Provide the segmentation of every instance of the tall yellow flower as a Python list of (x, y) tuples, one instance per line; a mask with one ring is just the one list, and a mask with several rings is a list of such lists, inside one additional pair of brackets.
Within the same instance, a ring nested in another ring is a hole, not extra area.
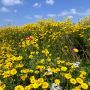
[(33, 88), (35, 88), (35, 89), (39, 87), (39, 85), (35, 83), (34, 85), (33, 83)]
[(12, 69), (11, 71), (11, 75), (15, 75), (17, 72), (17, 70), (16, 69)]
[(48, 88), (49, 84), (47, 82), (43, 82), (42, 87), (44, 89)]
[(0, 90), (4, 90), (1, 86), (0, 89)]
[(32, 90), (33, 86), (33, 84), (29, 84), (31, 85), (25, 86), (25, 90)]
[(76, 84), (76, 80), (73, 78), (71, 78), (70, 81), (70, 83), (75, 84)]
[(21, 85), (17, 85), (14, 90), (24, 90), (24, 87)]
[(27, 74), (23, 75), (20, 77), (23, 81), (27, 78)]
[(59, 79), (55, 79), (54, 83), (55, 81), (55, 84), (59, 85), (60, 84), (60, 80)]
[(83, 79), (79, 78), (76, 78), (76, 81), (81, 84), (83, 83)]
[(43, 83), (44, 81), (44, 79), (43, 78), (39, 78), (38, 81), (39, 83)]
[(30, 82), (33, 83), (35, 83), (36, 80), (34, 76), (31, 76), (30, 78)]
[(67, 67), (63, 66), (62, 68), (61, 66), (61, 71), (67, 71)]
[(81, 85), (82, 89), (88, 90), (86, 89), (88, 89), (88, 85), (86, 83), (82, 83)]
[(68, 79), (70, 79), (72, 77), (70, 73), (66, 74), (65, 73), (65, 78)]
[(84, 71), (81, 71), (79, 72), (83, 75), (84, 75), (88, 74)]

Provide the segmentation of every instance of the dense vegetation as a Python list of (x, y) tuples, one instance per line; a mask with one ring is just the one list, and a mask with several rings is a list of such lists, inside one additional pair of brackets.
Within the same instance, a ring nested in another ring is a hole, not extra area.
[(87, 18), (81, 19), (78, 23), (74, 23), (69, 19), (67, 19), (63, 21), (57, 22), (53, 20), (39, 20), (38, 22), (21, 26), (13, 26), (1, 27), (0, 30), (0, 90), (50, 90), (90, 90), (90, 17), (85, 17)]

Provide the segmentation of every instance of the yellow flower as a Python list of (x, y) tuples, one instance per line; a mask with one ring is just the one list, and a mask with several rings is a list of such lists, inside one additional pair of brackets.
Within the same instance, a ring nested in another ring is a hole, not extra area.
[(60, 64), (60, 60), (57, 60), (57, 64)]
[(25, 65), (21, 64), (18, 64), (17, 63), (16, 68), (21, 68)]
[(32, 55), (36, 53), (32, 51), (30, 54)]
[(32, 68), (31, 70), (29, 70), (30, 73), (34, 73), (33, 72)]
[(67, 67), (63, 67), (65, 66), (61, 67), (61, 71), (67, 71)]
[(17, 72), (17, 70), (16, 69), (12, 69), (11, 71), (11, 75), (15, 75)]
[(56, 68), (55, 71), (58, 72), (61, 70), (58, 68)]
[(86, 83), (82, 83), (81, 85), (82, 89), (88, 90), (86, 89), (88, 89), (88, 85)]
[(84, 71), (81, 71), (79, 72), (83, 75), (84, 75), (88, 74)]
[(0, 89), (0, 90), (4, 90), (1, 86)]
[(70, 83), (75, 84), (76, 84), (76, 80), (73, 78), (71, 78), (70, 81)]
[(35, 89), (39, 87), (39, 85), (35, 83), (34, 85), (33, 83), (33, 88), (35, 88)]
[(44, 89), (48, 88), (49, 84), (47, 82), (43, 82), (42, 87)]
[(31, 79), (35, 79), (34, 75), (33, 77), (32, 75), (30, 78), (31, 81)]
[(20, 77), (23, 81), (27, 78), (27, 74), (23, 75)]
[(44, 59), (41, 59), (40, 62), (41, 63), (43, 64), (45, 61)]
[(71, 89), (74, 90), (82, 90), (78, 87), (73, 88), (75, 89)]
[(36, 69), (35, 74), (38, 74), (40, 72), (37, 70)]
[(67, 62), (66, 65), (71, 66), (72, 64), (73, 63)]
[(51, 58), (47, 58), (47, 61), (50, 62), (51, 62)]
[(40, 52), (36, 51), (36, 55), (40, 54), (38, 53)]
[(31, 76), (30, 78), (30, 82), (32, 83), (36, 83), (34, 82), (36, 81), (34, 76)]
[(33, 59), (33, 55), (29, 55), (30, 60), (32, 57)]
[(43, 83), (44, 81), (44, 79), (43, 78), (39, 78), (38, 81), (38, 82)]
[(62, 64), (66, 62), (64, 60), (60, 60), (60, 64), (61, 62)]
[(17, 85), (14, 90), (24, 90), (24, 87), (21, 85)]
[(70, 73), (66, 74), (65, 73), (65, 78), (68, 79), (70, 79), (72, 77)]
[(26, 40), (26, 45), (29, 46), (30, 45), (30, 41), (28, 40)]
[(23, 69), (22, 68), (21, 73), (29, 73), (31, 71), (28, 69)]
[(0, 86), (2, 89), (0, 89), (0, 90), (4, 89), (3, 90), (5, 89), (6, 85), (2, 82), (0, 80)]
[(77, 53), (78, 52), (80, 51), (76, 48), (74, 48), (73, 51)]
[(55, 79), (54, 83), (55, 81), (55, 84), (59, 85), (60, 84), (60, 80), (59, 79)]
[(46, 50), (42, 50), (42, 54), (43, 53), (47, 56), (49, 53), (48, 49), (44, 49)]
[(6, 78), (10, 76), (10, 70), (6, 71), (2, 74), (4, 79), (5, 78)]
[(25, 86), (25, 90), (32, 90), (33, 86), (33, 84), (29, 84), (31, 85)]
[(21, 56), (17, 57), (17, 60), (22, 60), (23, 58), (24, 57)]
[(30, 85), (26, 86), (25, 85), (25, 90), (30, 90), (31, 89)]
[(83, 79), (79, 78), (76, 78), (76, 81), (81, 84), (82, 82), (83, 84)]
[(81, 75), (80, 73), (79, 77), (83, 79), (85, 78), (82, 73)]

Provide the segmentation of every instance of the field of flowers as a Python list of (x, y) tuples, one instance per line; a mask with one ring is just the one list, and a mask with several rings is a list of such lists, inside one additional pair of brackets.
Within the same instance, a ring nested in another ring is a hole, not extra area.
[(63, 21), (57, 22), (56, 21), (47, 19), (48, 20), (39, 20), (38, 22), (24, 25), (22, 26), (13, 26), (1, 27), (0, 30), (0, 90), (90, 90), (90, 17), (85, 17), (87, 18), (81, 19), (78, 23), (74, 23), (69, 19), (67, 19)]

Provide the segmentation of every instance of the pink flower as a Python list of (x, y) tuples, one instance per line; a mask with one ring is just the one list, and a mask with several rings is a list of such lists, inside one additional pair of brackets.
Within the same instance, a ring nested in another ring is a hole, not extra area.
[(32, 36), (28, 36), (27, 38), (26, 36), (26, 40), (32, 40), (34, 38)]

